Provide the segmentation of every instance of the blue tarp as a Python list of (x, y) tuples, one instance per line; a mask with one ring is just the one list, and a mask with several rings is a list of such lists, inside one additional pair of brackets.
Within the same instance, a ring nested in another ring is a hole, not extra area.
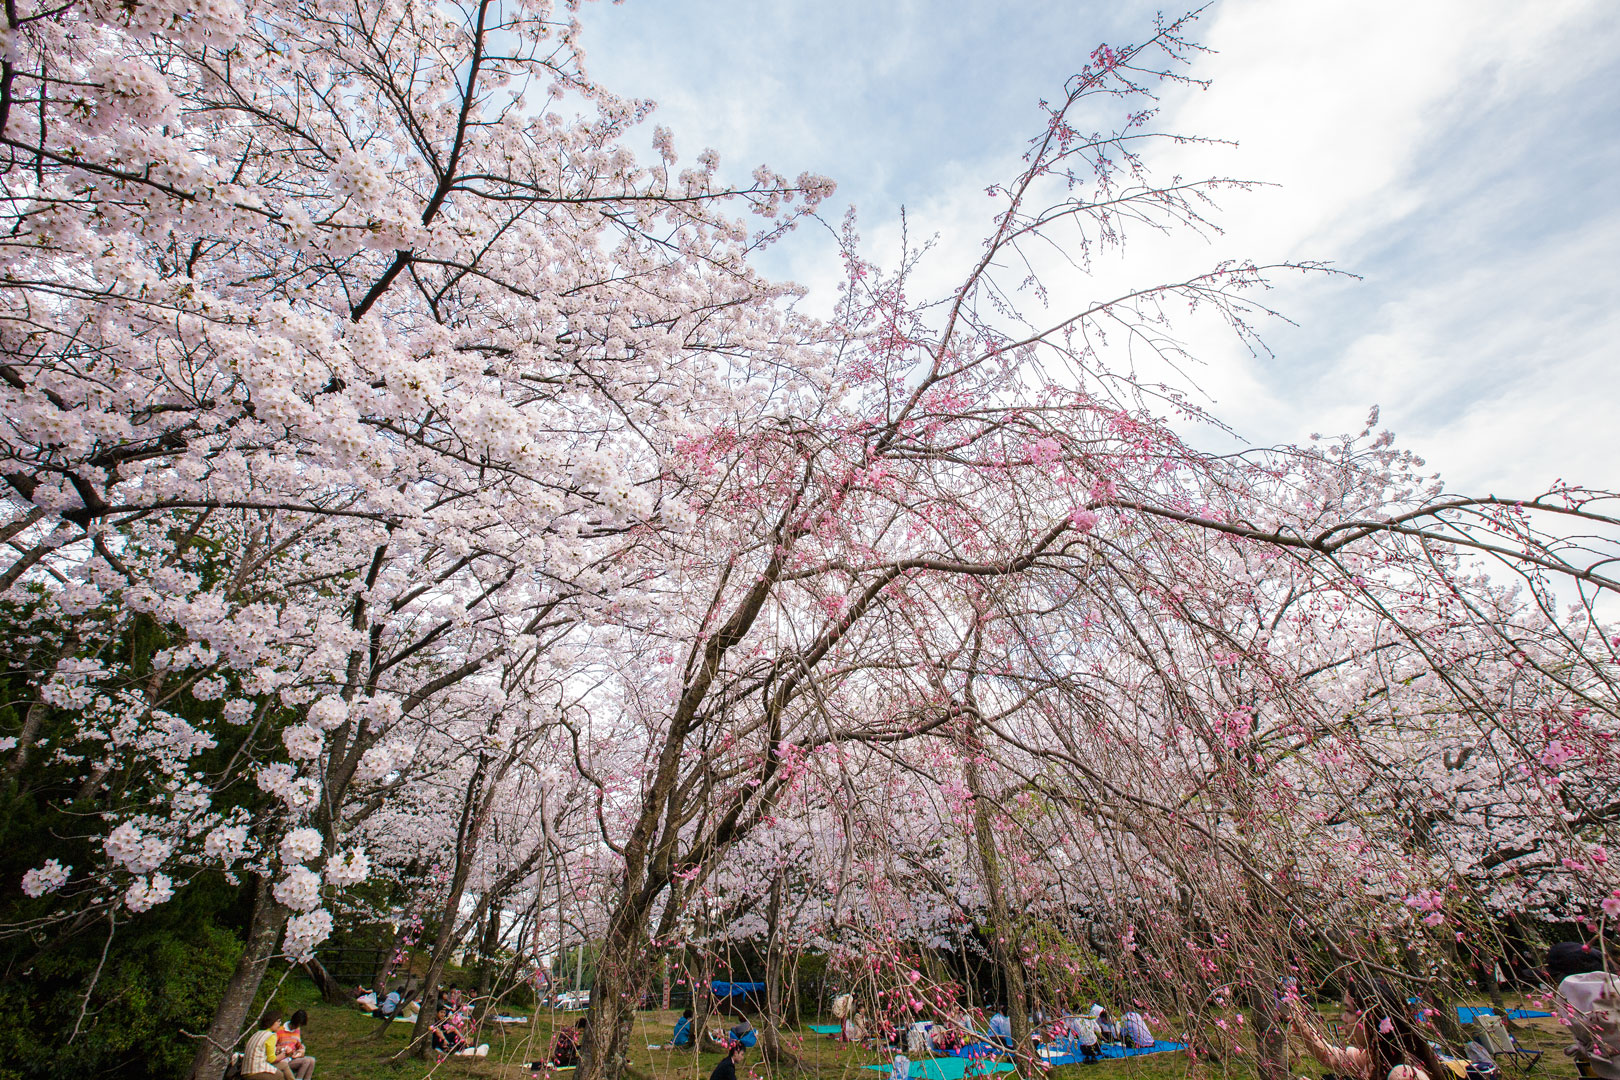
[[(1124, 1058), (1186, 1049), (1185, 1044), (1160, 1040), (1148, 1047), (1126, 1047), (1119, 1044), (1105, 1043), (1100, 1046), (1100, 1058)], [(1062, 1065), (1080, 1063), (1085, 1059), (1076, 1046), (1075, 1053), (1063, 1057), (1043, 1058), (1047, 1065)]]
[[(969, 1060), (952, 1057), (910, 1060), (908, 1075), (911, 1080), (957, 1080), (970, 1075), (974, 1076), (1013, 1071), (1014, 1066), (1008, 1062)], [(863, 1069), (887, 1073), (892, 1072), (892, 1065), (867, 1065)]]
[(718, 997), (738, 996), (765, 991), (765, 982), (729, 982), (716, 980), (711, 983), (712, 992)]
[[(1457, 1006), (1457, 1010), (1460, 1022), (1465, 1024), (1470, 1022), (1480, 1015), (1494, 1015), (1494, 1009), (1490, 1007)], [(1553, 1015), (1549, 1012), (1520, 1009), (1508, 1009), (1507, 1014), (1508, 1018), (1521, 1019), (1549, 1017)]]
[(990, 1057), (1008, 1053), (1008, 1048), (1001, 1045), (994, 1045), (980, 1041), (971, 1043), (952, 1051), (953, 1056), (964, 1058)]

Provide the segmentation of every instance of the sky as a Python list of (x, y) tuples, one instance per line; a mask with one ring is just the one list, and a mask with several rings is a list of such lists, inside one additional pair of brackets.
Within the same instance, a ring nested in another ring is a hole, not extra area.
[[(1262, 180), (1267, 186), (1223, 197), (1220, 237), (1138, 245), (1100, 277), (1136, 280), (1235, 254), (1260, 262), (1318, 259), (1358, 277), (1290, 279), (1266, 299), (1290, 319), (1263, 327), (1268, 350), (1256, 354), (1201, 326), (1191, 332), (1207, 407), (1251, 443), (1265, 445), (1358, 430), (1373, 404), (1400, 444), (1415, 449), (1459, 491), (1530, 497), (1556, 480), (1616, 489), (1620, 485), (1620, 3), (1613, 0), (1216, 0), (1193, 33), (1209, 50), (1189, 72), (1210, 85), (1166, 92), (1159, 126), (1237, 144), (1161, 150), (1158, 171)], [(833, 177), (840, 189), (823, 211), (834, 223), (852, 203), (877, 261), (896, 250), (901, 207), (912, 236), (937, 236), (935, 285), (944, 289), (989, 227), (987, 184), (1014, 176), (1025, 140), (1041, 128), (1040, 99), (1054, 97), (1100, 42), (1119, 46), (1150, 35), (1156, 6), (1125, 0), (865, 0), (630, 0), (581, 9), (588, 71), (615, 94), (653, 99), (685, 162), (712, 146), (735, 176), (762, 162), (789, 176), (807, 170)], [(839, 269), (831, 237), (805, 229), (770, 254), (764, 268), (830, 298)], [(1075, 297), (1102, 284), (1070, 281)]]

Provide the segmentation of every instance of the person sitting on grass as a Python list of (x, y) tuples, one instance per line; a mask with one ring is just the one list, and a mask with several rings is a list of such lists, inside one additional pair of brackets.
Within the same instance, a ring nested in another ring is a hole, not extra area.
[(558, 1068), (576, 1067), (579, 1063), (580, 1044), (586, 1023), (586, 1019), (582, 1018), (576, 1021), (574, 1027), (561, 1029), (557, 1034), (551, 1058), (551, 1064)]
[(386, 1031), (405, 1001), (401, 992), (397, 987), (390, 990), (377, 1002), (372, 1014), (381, 1024), (382, 1030)]
[(1072, 1038), (1079, 1047), (1085, 1064), (1093, 1064), (1099, 1061), (1101, 1036), (1097, 1018), (1103, 1011), (1100, 1006), (1094, 1004), (1088, 1014), (1067, 1017), (1066, 1025)]
[(740, 1012), (736, 1014), (737, 1023), (728, 1030), (727, 1035), (730, 1042), (747, 1048), (755, 1045), (757, 1041), (757, 1031), (749, 1021)]
[(441, 1003), (436, 1009), (435, 1020), (430, 1029), (433, 1049), (443, 1057), (457, 1052), (466, 1046), (466, 1041), (458, 1026), (454, 1022), (448, 1005)]
[(276, 1028), (281, 1018), (280, 1010), (269, 1010), (264, 1015), (261, 1028), (249, 1036), (245, 1044), (240, 1068), (242, 1080), (283, 1080), (283, 1075), (278, 1066), (277, 1037)]
[(300, 1009), (295, 1011), (285, 1023), (276, 1026), (278, 1058), (294, 1080), (311, 1080), (316, 1062), (315, 1058), (308, 1055), (301, 1037), (302, 1030), (308, 1019), (306, 1010)]
[(988, 1025), (988, 1033), (992, 1041), (997, 1042), (1010, 1051), (1013, 1047), (1012, 1032), (1009, 1018), (999, 1006), (990, 1019)]
[(1121, 1018), (1121, 1040), (1128, 1046), (1140, 1049), (1148, 1048), (1154, 1045), (1154, 1040), (1144, 1018), (1139, 1012), (1129, 1011)]
[(709, 1080), (737, 1080), (737, 1066), (743, 1063), (746, 1057), (746, 1048), (740, 1042), (729, 1047), (726, 1054), (711, 1073)]
[(1581, 942), (1560, 942), (1550, 947), (1547, 956), (1547, 971), (1556, 990), (1554, 1009), (1557, 1018), (1567, 1026), (1575, 1042), (1564, 1052), (1574, 1058), (1579, 1070), (1601, 1080), (1620, 1080), (1620, 978), (1605, 971), (1604, 951)]
[(671, 1046), (684, 1047), (691, 1046), (693, 1042), (693, 1010), (689, 1007), (675, 1020), (671, 1042)]

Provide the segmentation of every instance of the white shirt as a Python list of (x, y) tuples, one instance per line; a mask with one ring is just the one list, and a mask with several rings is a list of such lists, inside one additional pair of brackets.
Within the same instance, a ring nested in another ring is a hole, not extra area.
[(1620, 978), (1603, 972), (1592, 972), (1572, 975), (1563, 980), (1558, 987), (1560, 1019), (1569, 1026), (1579, 1048), (1590, 1058), (1595, 1074), (1607, 1080), (1620, 1080)]

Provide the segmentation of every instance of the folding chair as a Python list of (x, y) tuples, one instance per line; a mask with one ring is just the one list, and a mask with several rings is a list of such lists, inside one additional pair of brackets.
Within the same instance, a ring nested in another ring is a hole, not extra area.
[(1543, 1052), (1523, 1048), (1506, 1028), (1503, 1019), (1493, 1014), (1477, 1014), (1472, 1023), (1479, 1033), (1479, 1040), (1495, 1059), (1508, 1058), (1520, 1073), (1528, 1074), (1536, 1067)]

